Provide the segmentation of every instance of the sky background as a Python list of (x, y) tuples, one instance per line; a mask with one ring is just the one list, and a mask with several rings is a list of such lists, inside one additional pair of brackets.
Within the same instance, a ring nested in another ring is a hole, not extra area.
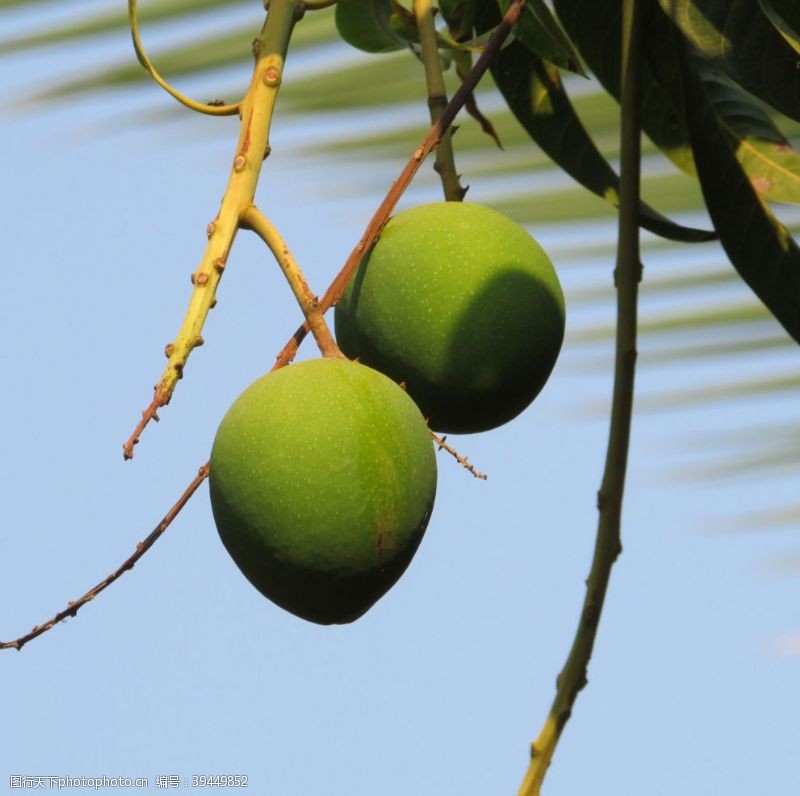
[[(217, 538), (204, 485), (166, 534), (135, 568), (79, 614), (18, 652), (1, 654), (3, 720), (0, 732), (0, 793), (15, 775), (149, 777), (161, 775), (248, 775), (251, 793), (287, 796), (321, 792), (337, 796), (479, 796), (515, 793), (527, 764), (528, 747), (546, 716), (579, 613), (596, 529), (595, 499), (605, 452), (611, 354), (608, 342), (587, 345), (580, 332), (613, 320), (610, 302), (579, 300), (588, 290), (610, 285), (614, 224), (606, 221), (532, 226), (560, 272), (569, 310), (564, 352), (546, 389), (525, 414), (496, 432), (451, 439), (490, 479), (481, 483), (440, 453), (438, 499), (423, 544), (404, 578), (366, 616), (348, 627), (317, 627), (269, 604), (240, 574)], [(127, 35), (112, 35), (89, 47), (60, 47), (0, 58), (0, 84), (7, 102), (0, 127), (0, 215), (4, 257), (0, 330), (2, 449), (0, 460), (0, 638), (12, 639), (50, 616), (118, 566), (153, 527), (207, 458), (218, 422), (236, 395), (267, 369), (301, 316), (266, 249), (245, 232), (238, 237), (205, 336), (159, 425), (147, 429), (133, 462), (123, 462), (120, 448), (148, 401), (190, 294), (189, 276), (203, 252), (206, 225), (217, 212), (235, 142), (236, 120), (203, 118), (154, 126), (131, 122), (136, 114), (170, 105), (155, 86), (33, 108), (18, 101), (34, 89), (110, 57), (134, 59)], [(615, 569), (588, 678), (545, 784), (546, 794), (796, 796), (800, 703), (800, 539), (797, 526), (753, 529), (749, 516), (797, 500), (797, 474), (766, 471), (718, 480), (699, 477), (705, 462), (737, 455), (731, 442), (768, 421), (797, 422), (796, 394), (655, 409), (660, 395), (740, 376), (796, 371), (799, 353), (793, 347), (761, 358), (657, 362), (643, 341), (623, 527), (624, 552)], [(309, 155), (300, 144), (365, 129), (371, 116), (281, 120), (279, 108), (257, 202), (282, 232), (318, 293), (337, 272), (402, 163)], [(691, 250), (657, 247), (645, 259), (648, 277), (664, 277), (725, 259), (712, 243)], [(641, 314), (647, 319), (683, 307), (680, 294), (649, 294), (644, 283)], [(427, 167), (402, 206), (436, 199), (436, 185)], [(499, 185), (467, 176), (472, 201), (492, 203)], [(290, 59), (285, 80), (315, 66), (312, 59)], [(203, 80), (185, 80), (182, 86), (207, 94)], [(325, 57), (353, 57), (341, 47)]]

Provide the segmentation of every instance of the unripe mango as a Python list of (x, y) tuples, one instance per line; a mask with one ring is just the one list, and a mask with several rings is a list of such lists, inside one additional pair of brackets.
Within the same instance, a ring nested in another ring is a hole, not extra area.
[(416, 405), (401, 388), (377, 371), (344, 359), (317, 359), (288, 366), (259, 379), (240, 395), (223, 419), (214, 440), (210, 464), (210, 492), (213, 514), (222, 542), (241, 571), (260, 592), (280, 606), (304, 619), (323, 624), (351, 622), (363, 614), (396, 582), (411, 561), (425, 531), (435, 498), (437, 475), (435, 455), (428, 428)]
[(488, 430), (509, 421), (529, 405), (547, 382), (563, 342), (565, 319), (564, 297), (553, 265), (538, 243), (519, 225), (490, 208), (468, 203), (446, 202), (413, 207), (390, 219), (371, 252), (364, 258), (335, 311), (336, 339), (344, 353), (404, 384), (434, 430), (467, 433)]

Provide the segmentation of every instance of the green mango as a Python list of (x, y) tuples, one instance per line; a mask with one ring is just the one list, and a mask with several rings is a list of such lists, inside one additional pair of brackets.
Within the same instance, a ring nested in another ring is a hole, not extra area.
[(407, 394), (387, 377), (360, 364), (342, 359), (317, 359), (288, 366), (264, 376), (245, 390), (228, 410), (215, 436), (210, 459), (210, 496), (214, 519), (222, 542), (241, 571), (262, 594), (291, 613), (319, 624), (348, 623), (365, 613), (403, 574), (420, 544), (432, 510), (436, 490), (437, 472), (433, 443), (422, 415)]
[(556, 362), (564, 338), (565, 310), (563, 294), (554, 267), (538, 243), (519, 225), (490, 208), (470, 203), (446, 202), (413, 207), (391, 218), (371, 251), (365, 257), (335, 310), (336, 340), (345, 354), (402, 382), (434, 430), (461, 433), (482, 432), (506, 423), (525, 409), (542, 389)]

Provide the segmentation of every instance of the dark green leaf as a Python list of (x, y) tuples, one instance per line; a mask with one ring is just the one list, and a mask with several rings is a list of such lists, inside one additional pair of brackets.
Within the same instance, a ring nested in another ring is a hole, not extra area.
[[(680, 96), (675, 95), (678, 79), (677, 64), (672, 43), (672, 27), (663, 14), (646, 13), (642, 29), (644, 59), (642, 81), (642, 127), (651, 140), (684, 172), (694, 174), (694, 168)], [(621, 0), (555, 0), (554, 5), (564, 28), (575, 43), (589, 67), (609, 94), (618, 99), (620, 87), (621, 39)], [(652, 0), (644, 0), (646, 10), (652, 11)]]
[(479, 0), (439, 0), (438, 5), (441, 13), (451, 29), (451, 33), (458, 38), (469, 35), (473, 28), (474, 22)]
[(790, 118), (800, 121), (800, 73), (797, 66), (797, 54), (775, 29), (754, 0), (660, 0), (662, 7), (675, 21), (689, 41), (710, 61), (721, 68), (744, 88)]
[[(499, 53), (492, 68), (492, 73), (499, 88), (518, 120), (541, 148), (563, 169), (584, 186), (616, 206), (618, 202), (619, 178), (598, 150), (574, 111), (562, 84), (556, 67), (548, 64), (518, 42), (514, 42)], [(642, 203), (641, 214), (641, 225), (661, 236), (684, 241), (700, 241), (712, 239), (714, 234), (706, 231), (683, 227), (662, 216)]]
[[(529, 0), (515, 29), (515, 37), (540, 57), (570, 71), (585, 75), (578, 52), (543, 0)], [(497, 0), (501, 10), (504, 14), (511, 4), (511, 0)]]
[[(707, 67), (702, 76), (707, 83), (708, 94), (727, 133), (740, 142), (736, 154), (758, 191), (769, 200), (795, 203), (800, 201), (800, 157), (755, 100), (715, 68)], [(685, 172), (695, 174), (684, 113), (673, 27), (665, 14), (650, 0), (643, 33), (645, 40), (643, 127), (651, 139)], [(556, 0), (556, 6), (563, 15), (564, 24), (576, 39), (588, 63), (608, 91), (614, 96), (619, 97), (619, 58), (611, 57), (621, 46), (619, 30), (620, 0), (600, 0), (589, 5), (583, 0)]]
[(686, 101), (687, 119), (699, 177), (708, 209), (727, 255), (744, 280), (794, 339), (800, 342), (800, 250), (787, 229), (777, 220), (762, 201), (736, 159), (734, 152), (736, 142), (728, 135), (689, 54), (685, 53), (681, 60), (682, 84)]
[(335, 15), (336, 26), (343, 40), (355, 48), (372, 53), (382, 53), (402, 49), (407, 46), (406, 41), (396, 32), (391, 23), (392, 11), (392, 0), (338, 0)]
[(747, 174), (754, 189), (767, 200), (781, 202), (800, 204), (800, 155), (774, 125), (769, 117), (753, 99), (706, 62), (698, 61), (698, 68), (708, 99), (712, 104), (719, 122), (729, 139), (736, 143), (735, 156)]
[(800, 4), (795, 0), (758, 0), (760, 7), (778, 31), (795, 50), (800, 54)]

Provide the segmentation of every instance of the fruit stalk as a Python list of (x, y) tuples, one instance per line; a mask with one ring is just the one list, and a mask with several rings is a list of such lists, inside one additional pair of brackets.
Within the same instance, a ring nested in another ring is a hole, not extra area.
[[(465, 78), (448, 103), (441, 116), (417, 148), (388, 192), (368, 224), (364, 234), (327, 290), (320, 301), (321, 312), (325, 312), (340, 299), (364, 255), (375, 243), (402, 195), (419, 169), (426, 156), (436, 148), (456, 116), (470, 96), (510, 33), (524, 9), (526, 0), (514, 0), (477, 60), (472, 70)], [(288, 364), (293, 360), (300, 345), (310, 330), (305, 322), (295, 332), (278, 355), (273, 366), (273, 370)]]
[(264, 25), (253, 45), (255, 64), (250, 86), (240, 105), (241, 128), (227, 187), (217, 216), (207, 227), (208, 243), (199, 266), (192, 275), (193, 291), (185, 317), (176, 338), (164, 349), (169, 362), (155, 388), (154, 397), (132, 435), (123, 447), (125, 459), (132, 458), (134, 446), (144, 428), (151, 419), (157, 419), (157, 410), (168, 403), (193, 349), (202, 344), (201, 332), (208, 313), (216, 302), (216, 291), (241, 221), (242, 214), (252, 205), (263, 161), (269, 153), (269, 131), (289, 42), (296, 19), (305, 6), (299, 0), (272, 0)]
[[(431, 0), (414, 0), (413, 7), (420, 39), (422, 61), (424, 66), (431, 123), (436, 124), (447, 106), (447, 96), (443, 73), (442, 63), (438, 48), (432, 4)], [(446, 201), (462, 201), (467, 191), (461, 186), (455, 164), (452, 142), (452, 129), (448, 129), (443, 135), (441, 141), (436, 150), (436, 160), (434, 168), (440, 177)]]
[(255, 232), (266, 244), (274, 256), (284, 274), (323, 356), (328, 357), (339, 357), (343, 356), (331, 333), (320, 307), (319, 299), (311, 290), (299, 266), (276, 227), (270, 222), (256, 206), (252, 205), (241, 215), (241, 226)]
[(617, 314), (615, 371), (608, 447), (603, 477), (597, 498), (599, 517), (595, 548), (579, 623), (570, 653), (557, 680), (557, 692), (544, 725), (532, 746), (529, 768), (519, 791), (519, 796), (537, 796), (564, 727), (569, 719), (578, 694), (587, 682), (587, 673), (612, 568), (621, 551), (620, 527), (633, 404), (636, 351), (638, 285), (642, 271), (639, 247), (639, 229), (641, 82), (640, 19), (642, 11), (635, 0), (624, 0), (622, 17), (621, 168), (617, 261), (614, 276), (617, 293)]

